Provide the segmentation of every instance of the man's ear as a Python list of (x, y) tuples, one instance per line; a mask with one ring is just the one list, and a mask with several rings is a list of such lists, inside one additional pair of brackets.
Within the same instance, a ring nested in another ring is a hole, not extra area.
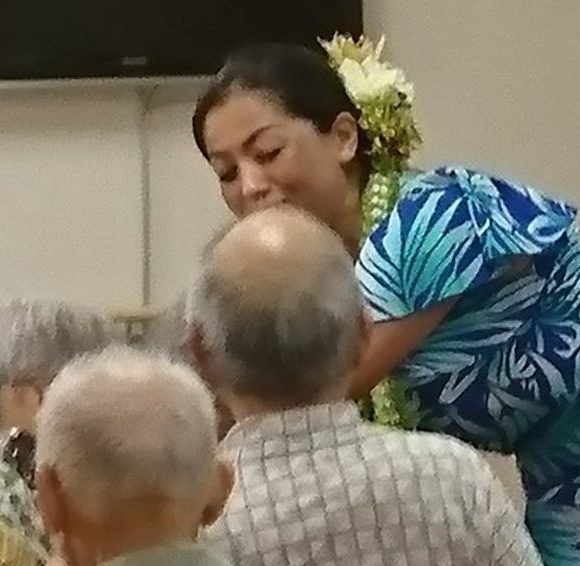
[(368, 308), (364, 307), (359, 318), (359, 346), (357, 354), (357, 363), (363, 358), (369, 347), (374, 323), (371, 313)]
[(202, 526), (208, 526), (214, 523), (222, 513), (235, 481), (235, 473), (231, 463), (217, 459), (216, 466), (209, 490), (209, 499), (207, 505), (202, 514)]
[(219, 366), (216, 364), (216, 360), (211, 349), (206, 346), (203, 334), (200, 328), (196, 327), (192, 333), (190, 338), (187, 343), (187, 347), (194, 360), (196, 372), (217, 395), (219, 384), (219, 379), (221, 375)]
[(368, 307), (363, 307), (361, 315), (361, 332), (363, 337), (366, 341), (370, 340), (371, 335), (374, 324), (374, 320), (371, 312)]
[(54, 535), (64, 532), (66, 523), (67, 511), (67, 503), (63, 492), (61, 483), (54, 469), (49, 466), (44, 466), (37, 470), (35, 480), (37, 492), (37, 504), (47, 530), (50, 535)]
[[(97, 562), (90, 545), (86, 544), (82, 537), (77, 536), (74, 532), (87, 527), (78, 522), (84, 520), (69, 503), (57, 473), (52, 466), (44, 466), (37, 469), (36, 475), (37, 503), (45, 528), (52, 542), (52, 551), (61, 557), (65, 563), (71, 566), (96, 566)], [(59, 563), (53, 558), (47, 563), (55, 566)]]
[(209, 352), (204, 343), (203, 335), (199, 326), (195, 326), (187, 343), (187, 347), (190, 353), (193, 357), (196, 363), (200, 366), (202, 366), (206, 364)]

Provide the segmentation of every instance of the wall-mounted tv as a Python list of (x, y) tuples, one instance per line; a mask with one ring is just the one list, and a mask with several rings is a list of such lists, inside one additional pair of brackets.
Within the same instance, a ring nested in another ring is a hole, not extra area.
[(250, 43), (279, 41), (315, 45), (317, 36), (330, 37), (335, 30), (358, 35), (362, 32), (362, 0), (1, 0), (0, 5), (0, 80), (110, 77), (167, 76), (212, 74), (218, 69), (225, 56), (232, 48)]

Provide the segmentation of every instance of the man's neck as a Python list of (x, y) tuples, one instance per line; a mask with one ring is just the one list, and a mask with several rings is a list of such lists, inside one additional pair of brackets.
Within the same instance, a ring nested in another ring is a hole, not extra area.
[(334, 392), (322, 395), (308, 403), (303, 404), (271, 401), (249, 396), (238, 397), (232, 398), (229, 404), (237, 423), (249, 418), (258, 418), (269, 414), (304, 408), (311, 406), (339, 402), (345, 400), (345, 394), (342, 390), (338, 392)]
[(98, 525), (93, 525), (85, 538), (88, 552), (93, 558), (95, 564), (106, 562), (116, 557), (158, 547), (170, 546), (184, 542), (191, 543), (197, 534), (201, 519), (195, 520), (195, 503), (192, 504), (189, 516), (185, 516), (186, 510), (162, 505), (142, 502), (136, 503), (128, 503), (124, 510), (119, 509), (117, 513), (109, 513), (106, 520), (100, 521)]

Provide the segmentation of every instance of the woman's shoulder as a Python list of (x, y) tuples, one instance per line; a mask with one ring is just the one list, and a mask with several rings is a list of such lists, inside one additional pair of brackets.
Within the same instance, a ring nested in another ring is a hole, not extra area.
[(381, 320), (404, 316), (480, 286), (498, 277), (514, 257), (538, 255), (564, 248), (569, 240), (569, 230), (573, 223), (576, 211), (572, 206), (544, 195), (534, 189), (477, 171), (459, 167), (443, 167), (415, 175), (407, 181), (394, 208), (375, 229), (363, 244), (357, 265), (357, 274), (367, 301), (372, 304)]
[(431, 193), (450, 192), (455, 194), (459, 198), (469, 198), (481, 205), (492, 205), (503, 200), (506, 206), (516, 206), (525, 201), (534, 206), (540, 211), (553, 211), (557, 214), (574, 215), (576, 211), (572, 205), (526, 184), (478, 169), (454, 165), (445, 165), (425, 171), (414, 170), (410, 171), (402, 177), (401, 190), (401, 201), (425, 197)]
[(573, 223), (576, 215), (575, 207), (564, 201), (550, 196), (530, 186), (478, 170), (459, 166), (442, 166), (428, 171), (415, 171), (402, 178), (400, 197), (392, 210), (370, 235), (371, 239), (381, 238), (389, 225), (394, 223), (401, 226), (401, 231), (405, 234), (414, 223), (427, 221), (434, 226), (439, 226), (438, 221), (446, 219), (450, 227), (455, 226), (460, 219), (471, 224), (477, 235), (484, 240), (488, 239), (508, 253), (539, 253), (560, 238)]

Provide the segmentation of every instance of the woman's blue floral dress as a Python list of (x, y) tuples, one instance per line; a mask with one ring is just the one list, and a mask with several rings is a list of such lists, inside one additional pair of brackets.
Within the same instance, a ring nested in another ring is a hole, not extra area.
[[(570, 205), (545, 197), (534, 190), (462, 168), (443, 168), (420, 175), (407, 183), (395, 208), (365, 242), (356, 269), (364, 294), (377, 323), (404, 317), (455, 295), (460, 297), (448, 316), (427, 341), (400, 367), (400, 374), (421, 404), (421, 428), (448, 433), (483, 448), (516, 453), (528, 496), (527, 522), (548, 566), (580, 565), (580, 241), (574, 226), (575, 211)], [(515, 272), (514, 263), (523, 259), (524, 268)]]

